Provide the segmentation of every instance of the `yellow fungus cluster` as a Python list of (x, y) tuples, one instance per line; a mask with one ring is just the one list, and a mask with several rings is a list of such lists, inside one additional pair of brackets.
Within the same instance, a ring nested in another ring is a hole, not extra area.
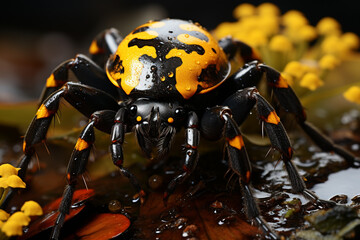
[(21, 168), (16, 168), (9, 164), (3, 164), (1, 165), (0, 166), (0, 188), (1, 188), (5, 189), (10, 187), (15, 188), (24, 188), (27, 186), (26, 185), (17, 174), (20, 169)]
[(41, 208), (39, 204), (33, 201), (26, 201), (21, 208), (21, 211), (16, 212), (11, 215), (4, 211), (5, 210), (0, 210), (0, 228), (3, 233), (8, 237), (17, 236), (21, 236), (23, 233), (23, 227), (28, 226), (31, 220), (30, 216), (39, 216), (43, 214), (42, 208)]
[(324, 85), (324, 83), (320, 77), (319, 78), (318, 69), (315, 67), (311, 66), (311, 64), (306, 64), (299, 61), (290, 61), (285, 67), (283, 71), (282, 70), (282, 74), (286, 80), (287, 80), (290, 85), (295, 86), (295, 83), (298, 83), (299, 86), (306, 88), (313, 91), (320, 87)]
[(324, 84), (324, 83), (319, 77), (317, 74), (309, 72), (304, 75), (300, 82), (300, 86), (307, 88), (313, 91), (314, 90), (315, 90), (319, 87), (323, 86)]
[[(43, 214), (42, 209), (39, 204), (33, 201), (26, 201), (21, 208), (21, 210), (16, 212), (11, 215), (5, 211), (0, 209), (0, 221), (1, 239), (8, 239), (9, 237), (22, 235), (23, 231), (23, 227), (27, 226), (30, 222), (32, 216), (37, 216)], [(0, 202), (2, 202), (7, 193), (9, 188), (24, 188), (27, 186), (18, 175), (20, 168), (16, 168), (9, 164), (2, 164), (0, 167), (0, 183), (1, 197)]]
[(1, 165), (0, 166), (0, 204), (2, 203), (10, 187), (11, 188), (24, 188), (27, 186), (26, 185), (18, 175), (18, 170), (19, 172), (20, 168), (16, 168), (9, 164), (3, 164)]
[(340, 23), (332, 17), (323, 17), (315, 26), (311, 25), (306, 17), (302, 12), (295, 10), (291, 10), (283, 14), (281, 12), (277, 6), (271, 3), (264, 3), (258, 6), (247, 3), (242, 3), (234, 9), (233, 15), (236, 21), (221, 23), (214, 31), (214, 35), (219, 39), (229, 36), (244, 42), (256, 49), (264, 62), (282, 72), (284, 78), (296, 89), (296, 87), (304, 88), (313, 91), (325, 84), (323, 79), (329, 71), (337, 67), (360, 47), (359, 37), (355, 34), (350, 32), (346, 33), (342, 32)]
[(9, 164), (3, 164), (1, 165), (0, 166), (0, 203), (2, 203), (10, 187), (11, 188), (24, 188), (27, 186), (26, 185), (18, 175), (18, 170), (19, 172), (20, 168), (16, 168)]
[(353, 102), (359, 104), (360, 104), (360, 87), (358, 86), (353, 86), (349, 88), (344, 94), (344, 96), (348, 101)]

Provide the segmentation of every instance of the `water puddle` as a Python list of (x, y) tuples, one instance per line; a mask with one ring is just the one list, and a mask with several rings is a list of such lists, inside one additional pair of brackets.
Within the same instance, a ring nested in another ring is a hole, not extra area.
[(314, 185), (314, 186), (311, 190), (315, 191), (318, 196), (323, 199), (329, 199), (336, 195), (343, 194), (348, 195), (348, 203), (355, 196), (360, 194), (360, 169), (349, 168), (349, 169), (344, 170), (336, 173), (330, 174), (326, 182)]

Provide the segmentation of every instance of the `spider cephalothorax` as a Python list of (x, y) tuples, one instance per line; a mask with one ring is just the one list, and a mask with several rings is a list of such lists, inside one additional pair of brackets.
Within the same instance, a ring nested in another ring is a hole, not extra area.
[[(35, 151), (34, 146), (45, 140), (46, 134), (51, 122), (59, 107), (59, 101), (63, 98), (90, 120), (80, 135), (72, 153), (67, 172), (68, 185), (65, 189), (59, 215), (51, 236), (54, 240), (58, 238), (79, 177), (84, 171), (94, 140), (94, 127), (110, 134), (110, 149), (112, 161), (130, 181), (137, 191), (140, 198), (144, 198), (145, 194), (135, 176), (124, 167), (123, 143), (127, 132), (135, 132), (140, 147), (148, 158), (162, 160), (169, 154), (174, 136), (181, 128), (185, 128), (184, 153), (183, 166), (170, 182), (165, 190), (164, 199), (166, 201), (178, 184), (182, 183), (194, 170), (199, 156), (198, 147), (201, 136), (210, 140), (225, 139), (230, 170), (238, 177), (248, 217), (256, 222), (268, 238), (275, 239), (279, 238), (260, 216), (260, 212), (251, 190), (251, 165), (239, 127), (255, 106), (258, 117), (262, 122), (273, 148), (279, 151), (290, 180), (294, 192), (301, 193), (313, 202), (333, 206), (332, 202), (321, 200), (312, 192), (308, 190), (292, 161), (293, 149), (287, 134), (274, 108), (264, 99), (256, 88), (264, 75), (269, 89), (273, 92), (274, 98), (285, 111), (294, 115), (299, 126), (325, 151), (331, 151), (343, 157), (351, 164), (359, 164), (359, 159), (347, 151), (336, 145), (306, 121), (306, 115), (299, 100), (282, 75), (274, 69), (262, 63), (253, 49), (242, 42), (229, 38), (225, 38), (217, 42), (205, 28), (188, 21), (168, 19), (160, 21), (151, 21), (137, 28), (123, 39), (115, 29), (107, 30), (98, 35), (92, 43), (90, 49), (91, 59), (81, 54), (59, 65), (49, 77), (41, 99), (41, 104), (24, 138), (23, 150), (24, 154), (19, 165), (22, 169), (20, 175), (23, 179), (28, 164)], [(230, 61), (239, 54), (247, 63), (229, 77)], [(80, 83), (69, 82), (69, 70), (74, 73)], [(13, 191), (10, 191), (6, 199), (9, 200)]]
[(155, 159), (158, 161), (166, 157), (171, 147), (172, 141), (177, 129), (181, 127), (185, 118), (185, 110), (178, 103), (151, 101), (148, 99), (138, 99), (131, 104), (129, 108), (129, 116), (130, 120), (134, 125), (135, 133), (140, 147), (149, 159)]

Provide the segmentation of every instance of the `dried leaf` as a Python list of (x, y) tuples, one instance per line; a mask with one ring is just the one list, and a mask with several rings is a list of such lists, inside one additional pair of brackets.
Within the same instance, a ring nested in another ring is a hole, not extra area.
[[(59, 198), (44, 207), (43, 208), (43, 215), (32, 222), (31, 223), (28, 230), (20, 239), (26, 239), (31, 237), (53, 226), (56, 219), (59, 214), (57, 210), (58, 210), (62, 198)], [(69, 213), (65, 218), (65, 222), (72, 218), (82, 211), (85, 206), (84, 201), (85, 201), (94, 195), (94, 190), (90, 189), (89, 190), (85, 189), (81, 189), (74, 192), (73, 200), (72, 202), (72, 206)]]
[(98, 214), (93, 217), (88, 223), (84, 225), (75, 232), (75, 236), (71, 236), (67, 239), (73, 239), (75, 238), (81, 240), (106, 240), (111, 239), (118, 236), (128, 229), (130, 225), (130, 220), (125, 216), (121, 214), (104, 213), (102, 214)]

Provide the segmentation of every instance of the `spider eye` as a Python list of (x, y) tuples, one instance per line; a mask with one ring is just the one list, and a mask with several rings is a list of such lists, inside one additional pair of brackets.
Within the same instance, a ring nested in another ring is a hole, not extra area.
[(135, 116), (137, 112), (137, 106), (136, 105), (132, 105), (131, 107), (130, 105), (129, 112), (131, 116)]
[(178, 118), (183, 118), (185, 114), (185, 110), (181, 107), (178, 108), (174, 110), (176, 111), (173, 113), (175, 113), (175, 117)]

